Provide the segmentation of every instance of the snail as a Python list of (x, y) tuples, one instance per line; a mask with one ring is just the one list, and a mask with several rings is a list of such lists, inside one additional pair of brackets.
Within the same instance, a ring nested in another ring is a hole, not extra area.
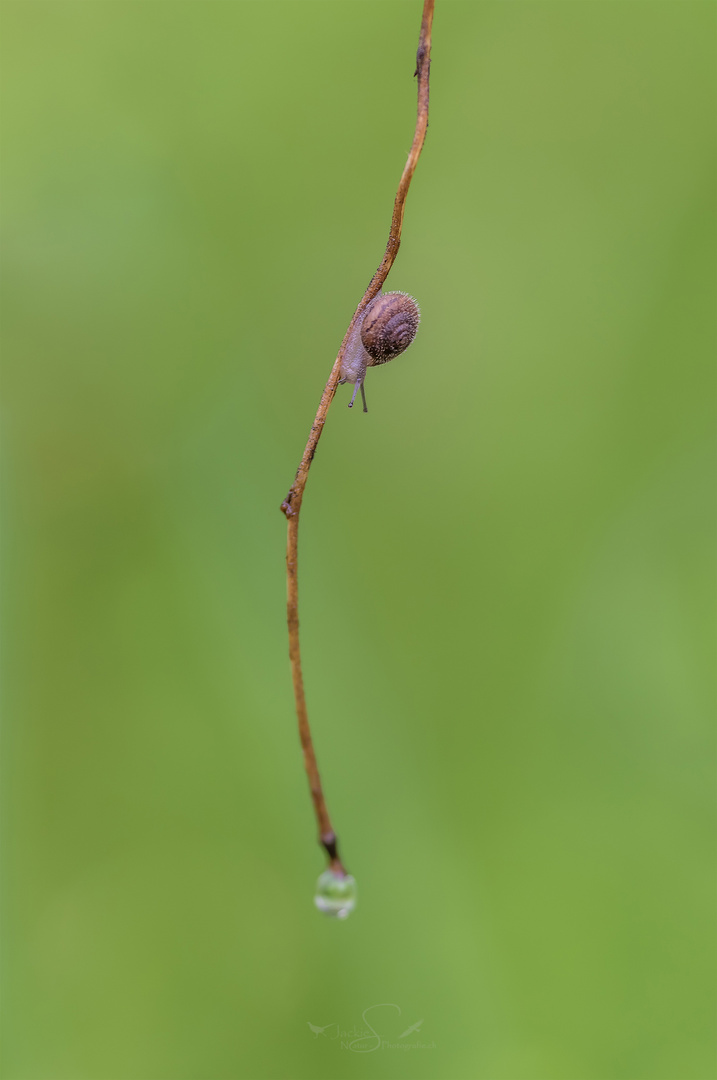
[(364, 384), (368, 367), (384, 364), (404, 352), (415, 338), (420, 320), (420, 312), (416, 301), (408, 294), (401, 292), (390, 292), (379, 294), (368, 306), (354, 328), (347, 344), (341, 367), (339, 383), (354, 383), (356, 387), (348, 407), (352, 408), (360, 387), (363, 403), (363, 412), (367, 412)]

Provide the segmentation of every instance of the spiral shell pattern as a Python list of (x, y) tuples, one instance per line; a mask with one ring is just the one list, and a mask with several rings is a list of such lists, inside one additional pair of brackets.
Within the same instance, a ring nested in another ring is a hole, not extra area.
[(378, 295), (367, 309), (361, 328), (361, 341), (369, 356), (369, 366), (376, 366), (387, 362), (405, 351), (415, 338), (420, 320), (420, 313), (417, 303), (410, 295), (400, 292), (390, 292)]

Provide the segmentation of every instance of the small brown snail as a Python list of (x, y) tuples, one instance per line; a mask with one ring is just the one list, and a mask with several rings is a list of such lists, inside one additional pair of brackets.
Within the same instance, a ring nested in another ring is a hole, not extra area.
[(364, 384), (368, 366), (378, 366), (387, 362), (404, 352), (415, 338), (420, 320), (420, 312), (416, 301), (408, 294), (401, 292), (380, 293), (368, 306), (352, 331), (341, 366), (339, 383), (354, 383), (356, 387), (348, 407), (352, 407), (360, 387), (363, 404), (363, 412), (367, 412)]

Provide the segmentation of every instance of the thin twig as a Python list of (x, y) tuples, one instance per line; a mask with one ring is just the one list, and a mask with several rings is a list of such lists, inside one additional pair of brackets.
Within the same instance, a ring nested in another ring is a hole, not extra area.
[(381, 290), (399, 250), (406, 197), (423, 145), (428, 124), (431, 32), (435, 0), (424, 0), (415, 74), (418, 81), (417, 118), (412, 146), (396, 194), (389, 236), (383, 258), (357, 307), (345, 335), (322, 396), (294, 482), (281, 507), (288, 520), (287, 557), (287, 614), (290, 656), (300, 739), (319, 832), (319, 841), (328, 854), (331, 868), (341, 874), (346, 873), (338, 854), (338, 844), (325, 801), (311, 735), (304, 690), (300, 651), (298, 605), (298, 530), (300, 509), (311, 463), (326, 420), (327, 413), (336, 391), (345, 350), (354, 327), (367, 306)]

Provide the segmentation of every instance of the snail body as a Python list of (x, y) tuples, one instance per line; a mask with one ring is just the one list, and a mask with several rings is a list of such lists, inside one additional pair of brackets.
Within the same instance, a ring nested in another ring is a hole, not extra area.
[(343, 359), (340, 374), (340, 383), (355, 383), (355, 390), (348, 407), (353, 406), (357, 391), (361, 389), (364, 411), (367, 412), (364, 383), (368, 366), (382, 365), (404, 352), (415, 338), (420, 320), (420, 313), (417, 302), (408, 294), (401, 292), (380, 293), (368, 306), (352, 331)]

